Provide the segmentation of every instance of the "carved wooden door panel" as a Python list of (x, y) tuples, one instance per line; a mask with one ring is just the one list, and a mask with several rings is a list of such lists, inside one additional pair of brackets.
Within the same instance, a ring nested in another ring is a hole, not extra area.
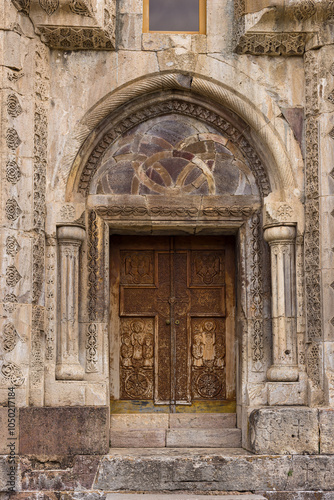
[(129, 400), (153, 400), (155, 404), (188, 405), (197, 400), (232, 400), (235, 396), (234, 326), (234, 241), (232, 237), (145, 237), (113, 236), (111, 243), (111, 286), (112, 314), (117, 315), (113, 320), (112, 358), (114, 366), (119, 365), (119, 376), (112, 389), (114, 399)]

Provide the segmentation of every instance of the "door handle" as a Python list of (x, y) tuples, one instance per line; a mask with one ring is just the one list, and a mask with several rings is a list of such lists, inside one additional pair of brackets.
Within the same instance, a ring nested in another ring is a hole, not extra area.
[(166, 325), (170, 325), (171, 321), (168, 319), (166, 319)]

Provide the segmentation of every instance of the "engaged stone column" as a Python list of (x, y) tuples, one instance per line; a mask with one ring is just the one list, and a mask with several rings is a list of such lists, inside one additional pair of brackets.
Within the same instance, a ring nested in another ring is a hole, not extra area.
[(57, 352), (56, 378), (66, 380), (82, 380), (84, 375), (84, 370), (79, 361), (79, 335), (78, 312), (78, 295), (79, 273), (79, 252), (80, 246), (85, 237), (85, 230), (80, 227), (74, 226), (60, 226), (57, 232), (59, 247), (59, 273), (60, 285), (59, 308), (60, 319)]
[(273, 357), (273, 365), (268, 369), (267, 376), (269, 381), (281, 381), (285, 382), (298, 380), (297, 353), (296, 316), (296, 287), (295, 254), (295, 238), (296, 230), (294, 226), (284, 225), (266, 228), (264, 232), (264, 238), (269, 243), (271, 254), (272, 309)]

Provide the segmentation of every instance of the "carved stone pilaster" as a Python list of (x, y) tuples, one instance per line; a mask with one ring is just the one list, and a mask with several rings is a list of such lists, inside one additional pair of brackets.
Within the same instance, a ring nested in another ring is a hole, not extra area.
[(59, 278), (60, 282), (59, 291), (59, 315), (60, 319), (58, 327), (58, 342), (56, 372), (56, 378), (64, 380), (82, 380), (84, 375), (84, 370), (79, 361), (79, 333), (78, 312), (79, 278), (79, 250), (82, 242), (85, 238), (85, 230), (77, 226), (62, 226), (58, 228), (57, 234), (59, 246)]
[(295, 226), (281, 225), (270, 227), (265, 229), (264, 236), (265, 240), (269, 243), (271, 256), (272, 305), (273, 360), (273, 364), (269, 369), (267, 373), (268, 380), (273, 381), (281, 381), (285, 382), (298, 380), (297, 353), (296, 312), (296, 281), (295, 258), (295, 241), (296, 231)]

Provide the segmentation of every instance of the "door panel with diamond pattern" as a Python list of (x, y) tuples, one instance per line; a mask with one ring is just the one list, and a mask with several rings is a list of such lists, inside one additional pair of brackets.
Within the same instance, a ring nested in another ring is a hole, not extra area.
[(195, 237), (113, 236), (111, 243), (111, 277), (112, 315), (117, 317), (113, 324), (111, 357), (113, 365), (119, 367), (118, 381), (114, 383), (114, 398), (124, 400), (153, 400), (155, 404), (189, 405), (194, 401), (231, 400), (235, 398), (234, 325), (234, 243), (233, 237)]

